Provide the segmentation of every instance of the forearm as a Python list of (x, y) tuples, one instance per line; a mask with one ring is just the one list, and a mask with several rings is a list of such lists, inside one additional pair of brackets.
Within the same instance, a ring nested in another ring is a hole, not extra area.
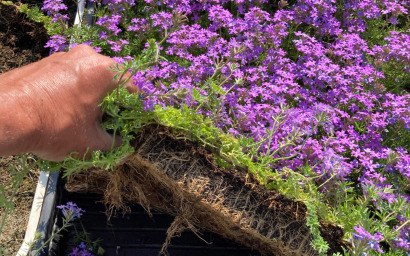
[(41, 121), (35, 111), (35, 107), (31, 98), (30, 97), (30, 89), (6, 75), (0, 75), (0, 156), (5, 156), (33, 151), (38, 143), (39, 135), (41, 132)]

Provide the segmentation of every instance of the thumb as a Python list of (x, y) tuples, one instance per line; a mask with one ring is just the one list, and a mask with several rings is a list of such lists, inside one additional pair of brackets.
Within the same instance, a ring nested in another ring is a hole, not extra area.
[(93, 142), (90, 144), (94, 146), (89, 147), (92, 151), (101, 150), (105, 152), (111, 151), (110, 150), (118, 147), (121, 145), (122, 141), (121, 137), (117, 135), (115, 137), (111, 134), (102, 129), (99, 123), (100, 122), (96, 122), (94, 135), (93, 138)]

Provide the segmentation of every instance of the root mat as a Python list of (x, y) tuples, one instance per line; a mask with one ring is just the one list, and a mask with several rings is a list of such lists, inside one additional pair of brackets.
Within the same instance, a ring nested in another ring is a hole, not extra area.
[[(102, 193), (109, 212), (120, 210), (130, 211), (128, 204), (136, 201), (149, 213), (154, 209), (176, 216), (168, 229), (162, 252), (165, 253), (168, 245), (173, 243), (171, 239), (187, 229), (199, 234), (201, 229), (209, 230), (243, 245), (258, 251), (264, 255), (319, 255), (310, 245), (312, 237), (306, 223), (306, 206), (302, 203), (292, 201), (273, 191), (268, 191), (252, 181), (248, 174), (236, 169), (225, 169), (217, 166), (213, 156), (197, 145), (173, 134), (163, 127), (157, 126), (150, 126), (137, 135), (135, 142), (135, 153), (123, 164), (119, 166), (113, 172), (97, 170), (91, 170), (71, 177), (66, 186), (69, 191)], [(343, 233), (340, 228), (331, 226), (322, 226), (322, 235), (330, 245), (329, 255), (342, 250), (342, 240)]]

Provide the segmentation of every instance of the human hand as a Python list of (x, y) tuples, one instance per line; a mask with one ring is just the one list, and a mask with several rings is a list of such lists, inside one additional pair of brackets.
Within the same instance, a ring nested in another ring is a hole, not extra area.
[[(98, 106), (106, 95), (114, 90), (119, 83), (112, 80), (115, 72), (107, 70), (116, 62), (111, 58), (98, 54), (90, 46), (80, 45), (65, 53), (56, 53), (38, 62), (11, 71), (0, 76), (0, 90), (1, 100), (13, 100), (7, 107), (14, 115), (19, 127), (17, 134), (13, 136), (16, 140), (13, 146), (13, 141), (1, 142), (3, 136), (9, 137), (12, 126), (13, 120), (0, 119), (4, 131), (0, 130), (0, 155), (31, 152), (43, 159), (57, 161), (62, 160), (73, 151), (78, 152), (74, 157), (82, 157), (86, 152), (90, 153), (96, 150), (109, 151), (113, 144), (113, 136), (102, 129), (100, 125), (103, 113)], [(137, 92), (137, 88), (130, 83), (126, 87), (131, 92)], [(121, 142), (120, 138), (116, 136), (114, 146), (119, 146)], [(4, 128), (5, 121), (9, 126)]]

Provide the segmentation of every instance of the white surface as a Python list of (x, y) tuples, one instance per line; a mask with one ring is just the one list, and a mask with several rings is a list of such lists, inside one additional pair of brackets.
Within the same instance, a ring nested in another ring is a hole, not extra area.
[(29, 219), (28, 225), (26, 231), (24, 240), (18, 252), (17, 251), (17, 256), (27, 256), (30, 251), (30, 245), (32, 245), (34, 241), (35, 235), (39, 222), (44, 199), (49, 179), (49, 172), (40, 171), (40, 174), (38, 183), (36, 189)]

